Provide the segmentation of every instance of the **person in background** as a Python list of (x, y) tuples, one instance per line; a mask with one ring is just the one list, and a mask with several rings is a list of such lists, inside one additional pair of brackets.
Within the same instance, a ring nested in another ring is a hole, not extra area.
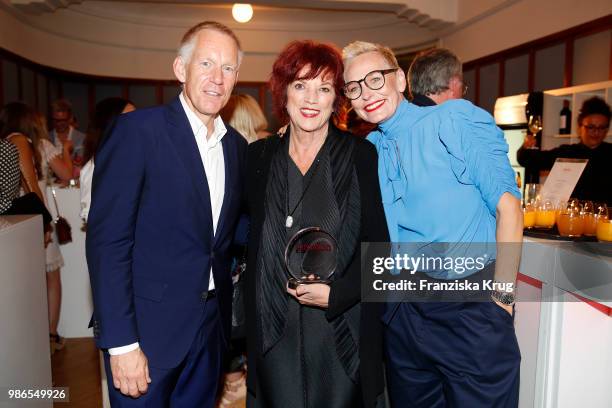
[(74, 127), (76, 120), (73, 114), (72, 105), (67, 99), (58, 99), (52, 103), (51, 107), (52, 115), (52, 129), (49, 135), (52, 142), (56, 147), (60, 148), (69, 141), (72, 143), (69, 155), (74, 165), (74, 176), (78, 178), (78, 172), (83, 164), (83, 145), (85, 138), (85, 134), (81, 132)]
[(255, 99), (251, 96), (247, 94), (238, 94), (231, 96), (227, 104), (220, 113), (221, 117), (234, 128), (250, 143), (270, 135), (267, 129), (268, 123), (261, 108)]
[(462, 65), (456, 55), (449, 50), (444, 48), (434, 48), (422, 52), (418, 54), (410, 65), (407, 76), (410, 95), (412, 99), (411, 102), (418, 106), (431, 106), (439, 104), (452, 99), (460, 99), (464, 97), (467, 91), (467, 86), (463, 83)]
[(21, 174), (19, 164), (19, 152), (16, 146), (4, 139), (0, 139), (0, 215), (10, 208), (14, 199), (18, 197), (20, 188)]
[[(58, 149), (49, 140), (44, 116), (24, 103), (16, 102), (8, 104), (4, 107), (2, 116), (3, 126), (2, 135), (15, 144), (26, 161), (32, 160), (36, 170), (33, 174), (29, 171), (22, 169), (26, 185), (24, 190), (36, 192), (44, 203), (49, 207), (46, 200), (46, 187), (52, 172), (62, 180), (67, 181), (72, 177), (72, 162), (68, 154), (71, 143), (62, 143), (62, 149)], [(60, 317), (61, 299), (61, 289), (60, 268), (65, 264), (58, 244), (56, 234), (51, 234), (52, 240), (46, 247), (46, 268), (49, 327), (51, 351), (63, 349), (65, 341), (57, 332)]]
[(574, 144), (565, 144), (550, 150), (531, 149), (535, 144), (535, 139), (532, 135), (527, 136), (523, 145), (517, 152), (517, 160), (521, 166), (543, 170), (550, 170), (557, 158), (588, 159), (588, 162), (571, 196), (579, 199), (607, 203), (608, 207), (612, 205), (612, 143), (604, 141), (608, 134), (610, 125), (611, 111), (610, 106), (601, 98), (595, 96), (584, 101), (577, 118), (578, 126), (578, 135), (581, 142)]
[[(36, 153), (33, 149), (29, 138), (19, 131), (24, 127), (18, 123), (6, 124), (5, 121), (9, 120), (13, 123), (15, 116), (13, 105), (9, 104), (2, 108), (0, 112), (0, 140), (16, 149), (18, 157), (18, 182), (15, 194), (13, 183), (9, 182), (11, 170), (7, 168), (7, 179), (2, 181), (7, 185), (5, 192), (7, 197), (12, 197), (11, 201), (27, 193), (35, 193), (41, 203), (45, 202), (43, 194), (37, 181), (40, 172), (37, 168)], [(51, 226), (50, 223), (44, 226), (45, 234), (45, 248), (51, 240)], [(8, 207), (3, 210), (8, 211)]]
[[(383, 385), (381, 328), (377, 305), (361, 302), (361, 283), (360, 242), (388, 242), (376, 171), (377, 155), (370, 143), (338, 129), (330, 119), (342, 106), (343, 67), (339, 51), (334, 47), (312, 41), (294, 41), (285, 47), (274, 63), (270, 80), (274, 109), (280, 123), (290, 123), (283, 136), (274, 135), (249, 145), (247, 163), (247, 197), (251, 220), (246, 279), (246, 311), (248, 366), (248, 407), (301, 407), (308, 408), (331, 407), (374, 407), (382, 400)], [(292, 236), (306, 227), (319, 227), (331, 234), (338, 242), (338, 261), (331, 283), (300, 284), (294, 289), (289, 287), (284, 252)]]
[[(454, 258), (475, 254), (488, 255), (485, 267), (461, 272), (446, 268), (418, 271), (431, 279), (450, 281), (472, 275), (486, 279), (493, 274), (495, 281), (515, 283), (517, 274), (523, 230), (520, 197), (507, 156), (508, 146), (490, 114), (464, 100), (452, 100), (435, 106), (419, 107), (403, 99), (406, 79), (392, 51), (386, 46), (359, 41), (350, 44), (343, 49), (345, 87), (344, 92), (358, 115), (378, 128), (368, 136), (379, 152), (378, 174), (389, 232), (392, 244), (412, 243), (422, 248), (437, 247), (436, 242), (460, 249), (451, 253)], [(406, 408), (436, 407), (509, 408), (518, 406), (520, 354), (513, 324), (514, 292), (477, 293), (485, 298), (475, 303), (469, 297), (453, 302), (417, 302), (387, 303), (383, 317), (388, 388), (392, 406)]]
[(80, 183), (80, 188), (81, 218), (86, 224), (91, 202), (91, 195), (92, 179), (95, 167), (94, 160), (94, 156), (99, 147), (102, 143), (105, 135), (112, 132), (112, 127), (116, 119), (120, 114), (134, 111), (136, 106), (130, 101), (120, 97), (111, 97), (103, 100), (97, 103), (84, 142), (83, 166), (79, 175)]

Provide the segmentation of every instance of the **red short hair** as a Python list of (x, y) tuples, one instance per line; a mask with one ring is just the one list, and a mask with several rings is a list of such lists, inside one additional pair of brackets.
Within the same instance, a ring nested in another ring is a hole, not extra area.
[[(298, 79), (314, 79), (322, 73), (331, 76), (336, 95), (334, 103), (334, 112), (339, 112), (340, 108), (344, 102), (343, 88), (344, 84), (343, 73), (344, 68), (340, 51), (334, 46), (309, 40), (302, 40), (289, 43), (274, 62), (269, 84), (272, 95), (273, 111), (282, 123), (287, 123), (289, 118), (286, 110), (287, 98), (287, 88), (294, 81)], [(298, 73), (306, 66), (311, 67), (305, 76), (298, 78)]]

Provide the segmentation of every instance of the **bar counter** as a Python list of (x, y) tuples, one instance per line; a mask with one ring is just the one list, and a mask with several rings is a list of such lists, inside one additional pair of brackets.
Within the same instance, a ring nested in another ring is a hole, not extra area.
[(518, 284), (515, 325), (522, 356), (521, 371), (520, 408), (532, 407), (561, 408), (582, 406), (592, 408), (607, 408), (612, 406), (612, 392), (609, 384), (612, 377), (612, 287), (612, 243), (567, 242), (525, 237)]

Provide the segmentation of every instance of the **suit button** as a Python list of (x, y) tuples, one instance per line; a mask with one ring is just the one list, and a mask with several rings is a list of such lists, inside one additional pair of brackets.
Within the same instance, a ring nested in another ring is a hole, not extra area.
[(209, 292), (205, 291), (201, 293), (201, 299), (202, 301), (206, 301), (208, 296), (208, 293)]

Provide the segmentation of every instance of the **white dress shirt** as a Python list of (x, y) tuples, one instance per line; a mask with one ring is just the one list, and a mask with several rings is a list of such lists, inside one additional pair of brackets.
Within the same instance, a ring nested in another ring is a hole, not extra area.
[(80, 180), (79, 187), (80, 185), (80, 203), (81, 209), (80, 216), (83, 221), (87, 223), (88, 215), (91, 203), (91, 191), (92, 181), (94, 170), (94, 161), (93, 156), (83, 167), (80, 172), (79, 178)]
[[(188, 107), (183, 92), (179, 96), (180, 102), (185, 112), (194, 135), (203, 165), (209, 189), (213, 226), (213, 235), (216, 231), (224, 198), (225, 184), (225, 170), (223, 149), (221, 141), (227, 130), (220, 116), (217, 116), (214, 120), (214, 127), (213, 132), (208, 138), (208, 132), (207, 128), (194, 112)], [(109, 349), (109, 354), (114, 355), (123, 354), (134, 350), (139, 347), (139, 343), (134, 343), (129, 345)], [(208, 289), (212, 291), (215, 287), (213, 275), (211, 266)], [(199, 182), (204, 182), (203, 176)]]

